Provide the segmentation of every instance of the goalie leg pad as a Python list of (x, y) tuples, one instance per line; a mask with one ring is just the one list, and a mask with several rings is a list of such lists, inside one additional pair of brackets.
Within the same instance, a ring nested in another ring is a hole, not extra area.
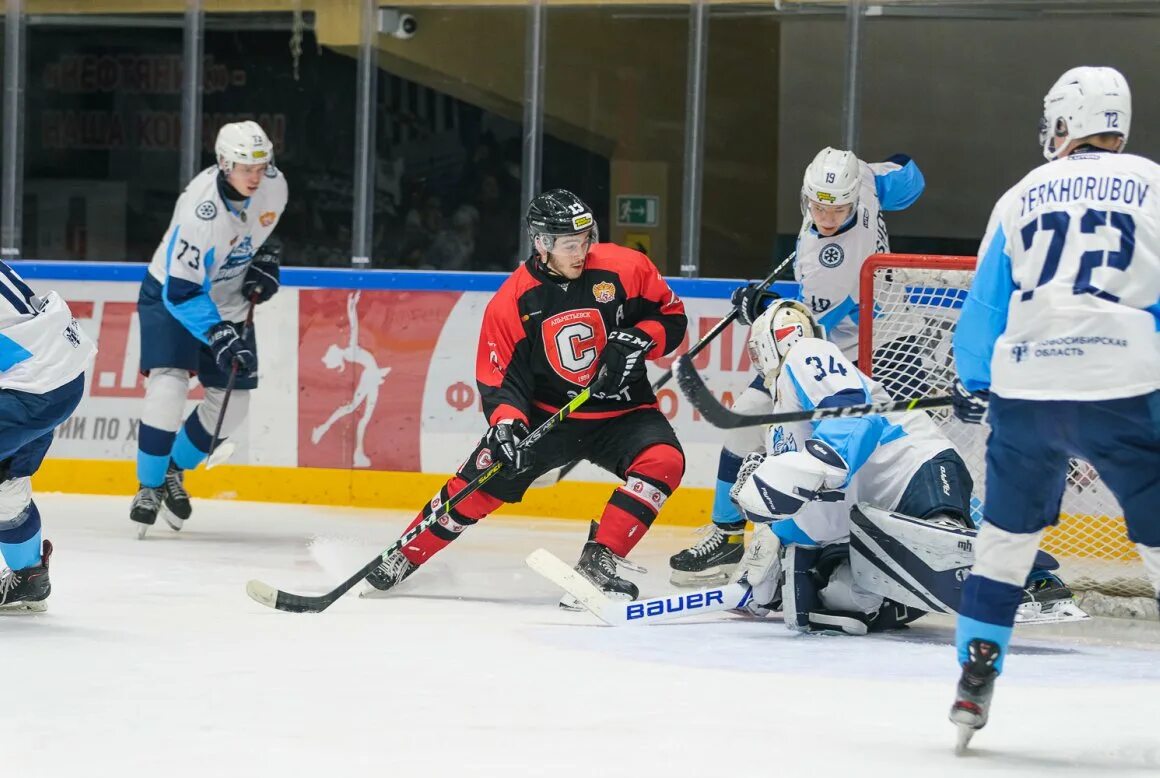
[(864, 613), (870, 620), (878, 613), (884, 602), (882, 595), (864, 589), (855, 582), (849, 561), (847, 543), (824, 547), (817, 566), (818, 577), (824, 584), (819, 593), (822, 605), (826, 610)]
[(785, 577), (785, 584), (783, 588), (783, 613), (787, 628), (797, 631), (810, 631), (809, 613), (822, 609), (818, 584), (814, 569), (821, 552), (821, 548), (792, 545), (787, 547), (784, 555)]

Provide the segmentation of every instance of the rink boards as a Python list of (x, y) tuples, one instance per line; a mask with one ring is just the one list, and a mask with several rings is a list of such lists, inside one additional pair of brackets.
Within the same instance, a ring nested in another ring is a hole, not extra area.
[[(477, 338), (485, 306), (505, 277), (500, 274), (283, 268), (283, 290), (255, 312), (261, 379), (229, 464), (189, 474), (188, 485), (199, 497), (409, 509), (434, 493), (473, 447), (485, 427), (473, 376)], [(74, 417), (62, 427), (35, 485), (39, 490), (129, 495), (135, 487), (136, 426), (143, 395), (143, 380), (138, 371), (140, 336), (135, 303), (144, 265), (115, 263), (13, 262), (36, 290), (58, 289), (100, 349), (83, 402)], [(660, 408), (675, 426), (689, 461), (682, 486), (671, 498), (661, 522), (696, 526), (708, 522), (722, 432), (705, 423), (671, 383), (657, 394)], [(550, 488), (536, 488), (507, 512), (577, 520), (598, 516), (614, 477), (584, 462), (564, 481)], [(1118, 517), (1074, 516), (1067, 526), (1083, 528), (1082, 541), (1056, 527), (1049, 531), (1045, 547), (1065, 558), (1107, 561), (1116, 576), (1136, 556)], [(733, 325), (694, 360), (710, 388), (728, 404), (754, 376), (744, 343), (747, 329)], [(722, 279), (668, 279), (686, 305), (691, 325), (680, 354), (729, 311), (728, 297), (739, 281)], [(351, 326), (347, 308), (356, 295), (358, 335), (356, 365), (349, 362)], [(672, 357), (648, 365), (653, 379), (671, 365)], [(796, 284), (778, 284), (781, 294), (793, 294)], [(202, 396), (195, 387), (189, 408)]]
[[(198, 495), (242, 499), (408, 508), (434, 491), (471, 450), (485, 427), (474, 377), (476, 344), (484, 309), (505, 276), (500, 274), (442, 273), (284, 268), (281, 293), (255, 311), (260, 381), (229, 465), (190, 474), (189, 485)], [(30, 262), (13, 264), (37, 291), (59, 290), (100, 350), (78, 413), (60, 429), (50, 457), (37, 479), (37, 489), (127, 495), (135, 488), (136, 433), (145, 384), (138, 370), (140, 333), (135, 304), (144, 265), (109, 263)], [(666, 511), (666, 520), (699, 525), (707, 519), (722, 434), (702, 420), (672, 384), (658, 392), (659, 407), (675, 426), (689, 460), (684, 483)], [(614, 477), (584, 462), (565, 482), (551, 489), (532, 489), (518, 512), (565, 518), (588, 518), (598, 514)], [(695, 361), (711, 388), (727, 403), (753, 378), (742, 327), (732, 326)], [(669, 280), (686, 305), (691, 325), (680, 354), (729, 311), (728, 296), (737, 280)], [(672, 357), (648, 365), (653, 380), (671, 365)], [(355, 351), (351, 350), (352, 324), (358, 327)], [(195, 387), (190, 408), (202, 395)]]

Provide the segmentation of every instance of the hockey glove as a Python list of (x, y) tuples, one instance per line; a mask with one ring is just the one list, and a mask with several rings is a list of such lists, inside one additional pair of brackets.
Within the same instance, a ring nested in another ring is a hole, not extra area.
[(761, 287), (761, 282), (753, 282), (735, 289), (731, 296), (731, 303), (739, 312), (738, 318), (746, 325), (751, 325), (775, 299), (779, 299), (781, 295)]
[(278, 292), (280, 285), (280, 261), (279, 250), (275, 247), (263, 245), (252, 258), (242, 285), (242, 295), (249, 300), (253, 300), (256, 305), (267, 301)]
[(972, 392), (957, 378), (952, 389), (953, 410), (956, 417), (961, 421), (968, 424), (981, 424), (987, 412), (990, 393), (984, 390)]
[(530, 434), (529, 427), (521, 420), (502, 420), (488, 430), (484, 439), (484, 445), (491, 453), (493, 460), (501, 462), (506, 466), (498, 474), (510, 476), (517, 475), (526, 471), (532, 466), (533, 456), (531, 450), (518, 446), (519, 442)]
[(216, 363), (222, 371), (229, 372), (236, 361), (239, 373), (245, 374), (251, 372), (256, 366), (257, 361), (255, 353), (239, 334), (238, 325), (223, 320), (209, 329), (206, 334), (210, 350)]
[(594, 396), (602, 396), (614, 395), (624, 388), (646, 377), (646, 356), (653, 343), (649, 336), (637, 327), (623, 330), (615, 330), (610, 333), (606, 344), (601, 354), (596, 376), (589, 386)]

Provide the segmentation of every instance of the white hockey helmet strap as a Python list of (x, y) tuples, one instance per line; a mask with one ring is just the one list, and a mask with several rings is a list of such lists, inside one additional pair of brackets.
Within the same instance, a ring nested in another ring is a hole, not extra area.
[(858, 204), (861, 181), (861, 171), (859, 161), (853, 152), (827, 147), (820, 151), (806, 169), (803, 179), (801, 194), (801, 206), (803, 215), (808, 215), (808, 202), (812, 201), (824, 205), (850, 205), (855, 208)]
[(258, 165), (263, 164), (272, 164), (274, 160), (274, 149), (272, 143), (260, 125), (252, 120), (224, 124), (218, 133), (215, 145), (215, 151), (219, 168), (228, 175), (236, 164)]
[(1054, 160), (1071, 141), (1105, 133), (1122, 135), (1125, 145), (1129, 135), (1131, 116), (1131, 95), (1126, 79), (1114, 68), (1085, 66), (1070, 69), (1061, 76), (1044, 97), (1044, 110), (1040, 125), (1040, 141), (1045, 159)]
[(747, 345), (752, 362), (765, 379), (766, 386), (772, 390), (784, 359), (794, 344), (804, 337), (824, 338), (824, 329), (817, 323), (809, 309), (798, 300), (778, 299), (753, 322)]

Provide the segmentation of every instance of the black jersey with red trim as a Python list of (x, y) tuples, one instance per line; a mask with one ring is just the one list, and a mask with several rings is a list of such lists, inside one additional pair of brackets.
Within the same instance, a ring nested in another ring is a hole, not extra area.
[[(688, 323), (683, 304), (645, 254), (615, 244), (601, 243), (590, 248), (581, 277), (570, 282), (547, 274), (536, 256), (528, 259), (507, 279), (487, 306), (482, 324), (477, 355), (476, 376), (484, 411), (490, 425), (504, 418), (528, 419), (533, 405), (552, 412), (563, 406), (593, 379), (609, 331), (637, 327), (654, 341), (646, 358), (655, 360), (677, 349), (684, 337)], [(656, 398), (646, 377), (610, 397), (595, 397), (573, 416), (589, 418), (618, 415), (640, 407), (656, 407)]]

